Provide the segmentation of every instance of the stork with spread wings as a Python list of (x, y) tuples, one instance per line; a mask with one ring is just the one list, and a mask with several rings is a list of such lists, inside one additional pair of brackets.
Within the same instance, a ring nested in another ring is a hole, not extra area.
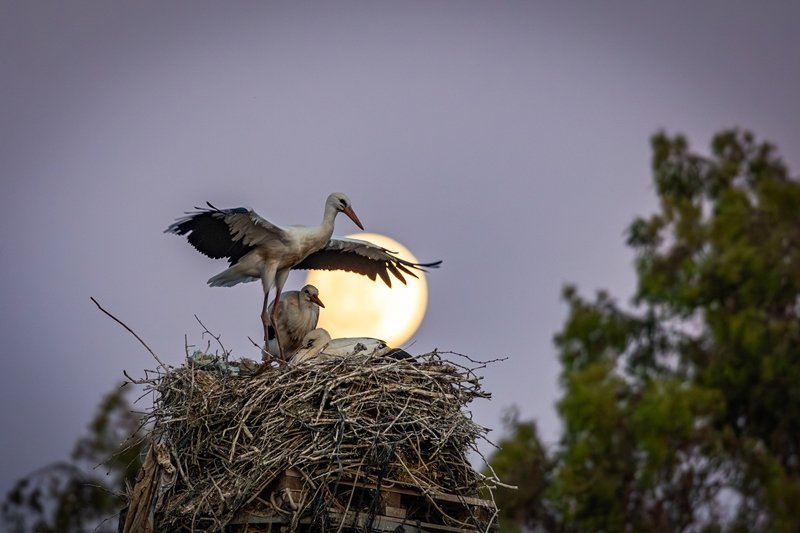
[[(281, 292), (291, 269), (343, 270), (365, 275), (374, 281), (379, 277), (391, 287), (392, 276), (405, 284), (404, 274), (416, 277), (415, 270), (422, 271), (426, 268), (437, 268), (441, 262), (415, 263), (401, 259), (387, 249), (362, 240), (332, 237), (336, 215), (341, 212), (348, 216), (359, 228), (364, 229), (352, 208), (349, 198), (344, 193), (332, 193), (327, 197), (322, 223), (317, 226), (279, 226), (268, 221), (249, 208), (219, 209), (210, 204), (205, 208), (197, 208), (168, 227), (166, 232), (186, 236), (190, 244), (206, 256), (217, 259), (227, 257), (230, 267), (208, 280), (209, 285), (230, 287), (243, 282), (261, 280), (264, 293), (264, 301), (261, 316), (266, 344), (270, 323), (276, 324)], [(270, 314), (268, 309), (269, 293), (275, 287), (275, 300)], [(277, 339), (281, 360), (285, 359), (282, 342), (279, 335)]]

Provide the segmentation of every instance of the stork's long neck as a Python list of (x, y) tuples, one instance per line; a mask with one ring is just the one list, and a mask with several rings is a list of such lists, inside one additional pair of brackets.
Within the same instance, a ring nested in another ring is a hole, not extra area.
[(326, 243), (330, 239), (333, 234), (335, 219), (339, 211), (330, 203), (326, 203), (322, 223), (319, 228), (322, 237), (323, 235)]

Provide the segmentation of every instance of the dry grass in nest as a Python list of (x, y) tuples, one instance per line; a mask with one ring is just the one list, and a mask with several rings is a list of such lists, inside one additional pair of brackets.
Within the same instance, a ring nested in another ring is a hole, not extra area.
[[(440, 524), (487, 531), (495, 516), (478, 515), (465, 505), (462, 513), (444, 509), (432, 495), (443, 493), (472, 498), (498, 482), (475, 471), (465, 456), (488, 431), (474, 422), (465, 407), (475, 398), (489, 398), (474, 371), (486, 365), (470, 361), (474, 369), (445, 360), (435, 351), (409, 360), (357, 357), (317, 361), (295, 367), (267, 367), (256, 375), (233, 375), (218, 366), (205, 370), (191, 363), (147, 381), (158, 394), (151, 414), (154, 444), (174, 469), (169, 479), (162, 477), (156, 492), (156, 522), (158, 530), (220, 530), (246, 515), (282, 515), (294, 530), (302, 517), (322, 525), (329, 510), (375, 512), (375, 502), (361, 501), (352, 494), (335, 490), (343, 485), (381, 488), (392, 487), (413, 487), (429, 499), (427, 513), (435, 513)], [(281, 492), (276, 482), (290, 469), (299, 473), (303, 490)]]

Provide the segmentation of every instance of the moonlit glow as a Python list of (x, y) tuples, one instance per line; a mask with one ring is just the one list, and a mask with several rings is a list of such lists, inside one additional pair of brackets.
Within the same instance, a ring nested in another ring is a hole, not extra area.
[[(333, 338), (344, 337), (372, 337), (384, 340), (391, 346), (399, 346), (414, 334), (423, 320), (427, 304), (427, 286), (424, 273), (416, 271), (418, 278), (405, 275), (406, 285), (392, 276), (392, 288), (388, 287), (379, 277), (374, 281), (365, 276), (350, 272), (313, 270), (308, 273), (307, 282), (316, 286), (326, 307), (321, 310), (318, 326), (327, 329)], [(370, 233), (361, 233), (348, 236), (368, 241), (398, 253), (399, 257), (414, 262), (419, 262), (406, 247), (386, 236)]]

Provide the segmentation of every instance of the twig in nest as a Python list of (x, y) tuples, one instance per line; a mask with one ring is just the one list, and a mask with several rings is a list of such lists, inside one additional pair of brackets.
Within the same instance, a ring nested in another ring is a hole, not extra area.
[(262, 362), (268, 363), (272, 361), (272, 354), (255, 342), (252, 338), (248, 336), (248, 340), (261, 352)]
[[(148, 384), (152, 382), (150, 380), (142, 379), (135, 379), (130, 376), (125, 369), (123, 372), (124, 376), (128, 379), (130, 383), (137, 384)], [(126, 383), (123, 383), (123, 385), (127, 385), (127, 381)]]
[(194, 317), (204, 330), (204, 332), (211, 336), (219, 345), (222, 350), (225, 357), (227, 359), (229, 353), (221, 342), (221, 335), (214, 335), (203, 323), (195, 313)]
[(492, 363), (508, 361), (508, 357), (504, 357), (487, 360), (486, 361), (480, 360), (476, 360), (464, 354), (452, 351), (437, 352), (443, 354), (450, 354), (458, 356), (466, 359), (470, 362), (475, 364), (479, 364), (485, 366)]
[(169, 373), (169, 367), (166, 366), (149, 346), (129, 327), (123, 322), (101, 306), (92, 296), (90, 300), (105, 314), (122, 326), (136, 338), (148, 351), (165, 371), (167, 373)]

